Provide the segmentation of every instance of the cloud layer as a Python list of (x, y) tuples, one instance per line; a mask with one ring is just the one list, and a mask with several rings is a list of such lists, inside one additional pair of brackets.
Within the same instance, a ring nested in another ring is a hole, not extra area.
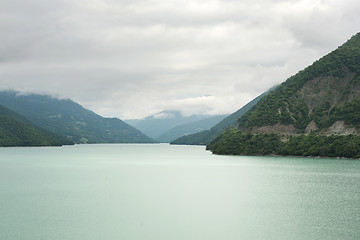
[(180, 110), (187, 115), (195, 113), (216, 114), (230, 113), (238, 109), (250, 100), (273, 86), (282, 82), (317, 59), (339, 46), (357, 32), (360, 21), (360, 2), (353, 0), (302, 0), (298, 1), (282, 0), (171, 0), (167, 1), (155, 0), (81, 0), (77, 1), (63, 0), (22, 0), (16, 1), (2, 0), (0, 11), (0, 81), (2, 89), (13, 89), (25, 92), (46, 93), (65, 98), (70, 98), (102, 115), (124, 118), (138, 118), (167, 109)]

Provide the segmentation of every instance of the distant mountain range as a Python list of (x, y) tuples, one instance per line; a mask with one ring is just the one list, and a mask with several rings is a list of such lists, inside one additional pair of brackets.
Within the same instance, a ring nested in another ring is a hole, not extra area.
[(45, 130), (33, 124), (23, 117), (12, 111), (0, 105), (0, 147), (23, 146), (53, 146), (70, 145), (74, 143), (60, 136)]
[(84, 108), (78, 104), (68, 99), (57, 99), (49, 96), (36, 94), (22, 95), (13, 91), (0, 91), (0, 104), (22, 116), (32, 123), (42, 128), (59, 135), (74, 143), (153, 143), (157, 141), (147, 136), (141, 132), (117, 118), (104, 118), (93, 112)]
[(208, 116), (210, 115), (201, 115), (183, 116), (180, 111), (170, 110), (166, 110), (147, 117), (143, 119), (129, 120), (124, 120), (129, 124), (133, 126), (146, 134), (151, 137), (161, 142), (169, 142), (177, 138), (186, 134), (190, 134), (198, 132), (203, 130), (208, 129), (226, 116), (227, 115)]
[(204, 119), (189, 123), (179, 125), (171, 129), (157, 137), (156, 138), (157, 141), (165, 143), (169, 143), (174, 140), (180, 137), (185, 135), (189, 135), (204, 131), (204, 130), (208, 130), (229, 115), (217, 115), (215, 116), (209, 117)]
[(231, 126), (236, 126), (237, 120), (248, 111), (264, 96), (269, 92), (265, 92), (251, 101), (240, 109), (216, 124), (208, 130), (203, 131), (193, 134), (188, 134), (171, 141), (171, 144), (178, 145), (206, 145), (209, 143), (223, 131), (227, 128)]
[(291, 77), (264, 97), (251, 109), (238, 119), (236, 129), (229, 129), (224, 132), (208, 145), (208, 149), (218, 154), (237, 154), (266, 155), (271, 154), (305, 156), (352, 157), (360, 157), (360, 32), (334, 51), (315, 62), (310, 66)]

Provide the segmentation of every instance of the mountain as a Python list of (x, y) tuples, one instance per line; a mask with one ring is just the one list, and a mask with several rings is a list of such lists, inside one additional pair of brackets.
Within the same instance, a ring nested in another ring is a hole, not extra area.
[(23, 117), (8, 109), (0, 105), (0, 147), (21, 146), (51, 146), (72, 145), (72, 142), (64, 138), (40, 128), (31, 123)]
[(189, 123), (180, 125), (173, 128), (162, 134), (155, 139), (160, 142), (164, 142), (168, 143), (182, 136), (197, 133), (206, 130), (208, 130), (217, 123), (226, 117), (228, 115), (218, 115), (210, 117), (204, 119)]
[(291, 77), (263, 98), (249, 111), (238, 120), (238, 129), (229, 129), (207, 146), (215, 153), (230, 154), (269, 154), (340, 157), (359, 157), (360, 148), (360, 32), (334, 51), (315, 62), (310, 66)]
[(78, 143), (152, 143), (156, 141), (145, 135), (138, 130), (134, 128), (117, 118), (104, 118), (91, 111), (84, 108), (80, 105), (68, 99), (61, 100), (49, 96), (36, 94), (22, 95), (16, 92), (10, 91), (0, 91), (0, 103), (4, 106), (21, 115), (36, 125), (62, 136), (71, 141)]
[(228, 127), (237, 125), (236, 124), (238, 119), (250, 109), (264, 96), (269, 92), (265, 92), (251, 101), (240, 109), (229, 116), (225, 118), (221, 121), (219, 122), (209, 130), (207, 130), (197, 133), (183, 136), (171, 142), (171, 144), (186, 145), (206, 145), (209, 143), (217, 136)]
[(158, 137), (173, 128), (180, 125), (189, 123), (197, 121), (208, 118), (208, 115), (201, 115), (183, 116), (180, 111), (168, 110), (163, 111), (139, 120), (126, 120), (126, 122), (130, 124), (144, 133), (149, 136), (156, 139)]

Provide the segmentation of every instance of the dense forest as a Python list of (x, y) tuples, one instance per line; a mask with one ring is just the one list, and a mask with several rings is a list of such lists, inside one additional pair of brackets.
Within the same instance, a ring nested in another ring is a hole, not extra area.
[(34, 125), (21, 116), (4, 107), (0, 105), (0, 147), (21, 146), (53, 146), (70, 145), (74, 143), (60, 136), (40, 128)]
[(252, 108), (241, 117), (236, 128), (229, 128), (211, 142), (206, 148), (217, 154), (246, 155), (263, 155), (308, 156), (359, 158), (360, 152), (360, 32), (342, 46), (317, 61), (310, 66), (291, 77), (274, 90), (265, 96)]
[(247, 132), (243, 132), (235, 128), (229, 128), (206, 147), (215, 154), (228, 155), (271, 155), (294, 156), (310, 156), (331, 157), (360, 158), (360, 135), (335, 135), (327, 136), (315, 134), (293, 136), (289, 136), (286, 138), (274, 133), (264, 133), (252, 134)]
[(336, 50), (325, 56), (283, 83), (276, 89), (263, 98), (257, 105), (238, 120), (239, 127), (244, 130), (250, 130), (254, 127), (258, 127), (278, 124), (287, 125), (293, 125), (296, 129), (298, 133), (304, 133), (306, 128), (312, 120), (316, 123), (317, 128), (322, 129), (328, 128), (338, 120), (345, 120), (346, 124), (359, 126), (360, 120), (359, 108), (360, 86), (360, 34), (357, 34), (346, 43)]

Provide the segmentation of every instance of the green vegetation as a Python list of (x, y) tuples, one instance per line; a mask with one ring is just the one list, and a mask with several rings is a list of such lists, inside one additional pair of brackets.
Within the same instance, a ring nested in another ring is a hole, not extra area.
[(329, 126), (333, 123), (338, 120), (344, 120), (346, 124), (352, 125), (359, 129), (360, 129), (360, 96), (352, 101), (346, 103), (342, 106), (338, 106), (334, 107), (330, 113), (330, 117), (327, 125)]
[[(328, 127), (337, 120), (342, 117), (348, 124), (359, 124), (358, 108), (359, 100), (353, 99), (353, 97), (359, 96), (360, 88), (360, 33), (353, 37), (346, 43), (340, 47), (289, 79), (261, 100), (257, 105), (238, 120), (239, 128), (245, 130), (249, 130), (256, 126), (272, 126), (278, 123), (285, 125), (293, 125), (298, 129), (299, 133), (303, 132), (309, 123), (313, 120), (320, 129)], [(352, 117), (355, 111), (356, 117)]]
[(38, 127), (32, 124), (22, 117), (21, 116), (2, 106), (0, 106), (0, 147), (21, 146), (54, 146), (69, 145), (73, 144), (72, 142)]
[(294, 156), (310, 156), (331, 157), (360, 158), (360, 135), (335, 135), (327, 136), (314, 134), (294, 136), (289, 136), (286, 141), (282, 141), (280, 135), (273, 133), (268, 134), (266, 133), (252, 134), (243, 132), (235, 128), (228, 128), (206, 147), (215, 154), (230, 155), (271, 155)]
[(274, 153), (278, 146), (281, 141), (279, 136), (275, 134), (262, 134), (253, 135), (249, 133), (245, 133), (235, 128), (231, 127), (226, 129), (223, 133), (214, 139), (206, 148), (216, 154), (233, 155), (269, 155)]
[(207, 130), (197, 133), (188, 135), (186, 135), (174, 140), (175, 141), (170, 142), (170, 144), (175, 145), (204, 145), (208, 144), (211, 140), (219, 134), (221, 133), (221, 131)]
[[(340, 47), (289, 79), (264, 97), (252, 108), (239, 119), (237, 128), (229, 128), (211, 142), (206, 148), (217, 154), (244, 155), (269, 155), (333, 157), (360, 158), (360, 107), (360, 32)], [(347, 134), (352, 131), (355, 135), (325, 135), (339, 127), (336, 132)], [(341, 123), (334, 125), (337, 121), (343, 121), (345, 125)], [(297, 135), (293, 133), (293, 126), (297, 131)], [(292, 125), (288, 128), (282, 127)]]
[(23, 116), (34, 124), (64, 137), (69, 140), (76, 143), (152, 143), (156, 141), (148, 137), (136, 129), (116, 118), (104, 118), (91, 111), (85, 109), (78, 104), (70, 100), (61, 100), (46, 96), (33, 94), (31, 95), (19, 95), (18, 93), (9, 91), (4, 91), (0, 93), (0, 102), (6, 107)]

